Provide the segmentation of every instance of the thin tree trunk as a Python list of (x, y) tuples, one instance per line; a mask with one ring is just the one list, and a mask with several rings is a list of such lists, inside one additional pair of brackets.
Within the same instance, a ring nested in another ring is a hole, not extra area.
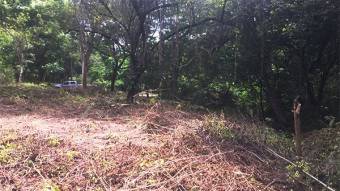
[(82, 87), (85, 89), (87, 86), (87, 64), (85, 60), (86, 49), (85, 40), (85, 34), (84, 30), (82, 26), (80, 26), (80, 36), (79, 40), (80, 46), (80, 59), (82, 67)]
[(178, 92), (178, 85), (179, 67), (180, 58), (179, 47), (179, 30), (178, 11), (178, 7), (176, 7), (176, 14), (174, 23), (175, 25), (175, 29), (176, 35), (175, 33), (174, 48), (174, 54), (172, 67), (172, 71), (171, 88), (171, 97), (174, 98), (177, 96)]
[(301, 144), (302, 140), (301, 133), (301, 120), (300, 122), (301, 105), (300, 96), (296, 97), (293, 104), (293, 111), (292, 109), (294, 116), (294, 122), (295, 136), (295, 140), (296, 152), (297, 156), (302, 157), (302, 148)]
[(259, 97), (260, 101), (259, 99), (260, 105), (260, 117), (259, 115), (260, 120), (264, 121), (265, 117), (264, 112), (263, 97), (263, 84), (261, 80), (260, 83), (260, 93)]
[(78, 12), (77, 12), (79, 19), (78, 17), (79, 29), (79, 35), (80, 53), (80, 57), (82, 68), (82, 85), (83, 89), (87, 89), (87, 83), (88, 69), (90, 61), (90, 57), (92, 52), (93, 46), (93, 41), (94, 35), (95, 34), (91, 33), (87, 35), (85, 31), (85, 28), (87, 21), (85, 18), (86, 13), (83, 7), (79, 7), (80, 11)]
[[(337, 20), (337, 36), (336, 40), (337, 46), (336, 44), (337, 50), (337, 75), (337, 84), (340, 84), (340, 23), (340, 12), (339, 14), (340, 9), (340, 5), (338, 2), (336, 7), (338, 11)], [(340, 121), (340, 87), (339, 85), (337, 86), (338, 90), (338, 105), (337, 120)]]
[(84, 56), (84, 60), (82, 64), (82, 80), (83, 88), (86, 89), (88, 85), (87, 84), (88, 70), (90, 55), (91, 55), (89, 51), (88, 53), (87, 50)]
[(71, 60), (70, 63), (70, 79), (73, 80), (73, 64)]
[(23, 78), (24, 68), (24, 66), (22, 65), (18, 66), (20, 67), (19, 70), (18, 84), (19, 83), (21, 83)]
[(17, 56), (16, 61), (18, 63), (16, 63), (19, 68), (16, 70), (18, 71), (17, 78), (17, 82), (20, 83), (22, 82), (24, 70), (24, 57), (23, 48), (24, 50), (22, 39), (19, 38), (21, 37), (17, 37), (16, 40), (16, 58)]
[[(158, 63), (159, 61), (159, 66), (162, 67), (164, 63), (163, 64), (164, 60), (164, 30), (163, 32), (164, 28), (164, 16), (163, 9), (159, 9), (159, 24), (160, 28), (159, 35), (160, 41), (159, 45), (159, 49), (158, 54), (159, 58)], [(164, 0), (160, 0), (160, 3), (161, 1), (163, 5), (164, 4)]]
[[(161, 89), (162, 88), (164, 72), (163, 70), (164, 66), (164, 32), (163, 34), (164, 26), (164, 16), (163, 9), (160, 9), (159, 12), (159, 23), (160, 27), (159, 36), (160, 40), (158, 52), (158, 61), (160, 74), (160, 78), (159, 89)], [(160, 0), (161, 3), (164, 4), (164, 0)], [(161, 90), (160, 92), (160, 97), (161, 95)]]

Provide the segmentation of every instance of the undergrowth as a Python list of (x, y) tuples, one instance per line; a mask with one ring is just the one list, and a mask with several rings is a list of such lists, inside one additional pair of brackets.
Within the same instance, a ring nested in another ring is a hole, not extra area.
[(287, 173), (289, 174), (289, 181), (296, 183), (302, 184), (310, 188), (319, 189), (323, 189), (321, 186), (309, 177), (302, 173), (301, 170), (312, 174), (333, 188), (340, 189), (340, 128), (330, 128), (312, 132), (305, 135), (303, 143), (303, 160), (300, 159), (295, 156), (295, 152), (293, 136), (288, 134), (279, 132), (261, 123), (251, 122), (244, 120), (233, 121), (234, 118), (226, 118), (222, 112), (220, 115), (214, 114), (209, 114), (205, 116), (203, 126), (208, 133), (222, 140), (244, 144), (258, 145), (260, 147), (267, 147), (292, 160), (296, 166), (288, 164), (286, 166)]

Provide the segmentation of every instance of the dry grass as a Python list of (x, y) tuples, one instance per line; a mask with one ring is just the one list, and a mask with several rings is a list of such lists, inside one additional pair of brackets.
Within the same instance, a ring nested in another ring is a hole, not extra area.
[[(2, 97), (0, 113), (4, 114), (0, 119), (0, 125), (5, 127), (0, 134), (1, 139), (0, 150), (8, 149), (4, 153), (5, 160), (0, 164), (0, 190), (136, 190), (286, 190), (290, 185), (286, 180), (286, 174), (277, 168), (277, 162), (258, 148), (247, 144), (241, 144), (233, 140), (222, 140), (207, 131), (203, 127), (206, 123), (204, 114), (192, 111), (181, 110), (177, 106), (161, 102), (151, 105), (146, 104), (128, 105), (119, 102), (110, 96), (101, 94), (90, 95), (76, 92), (64, 93), (47, 88), (48, 89), (18, 90), (12, 93), (28, 95), (23, 101), (6, 102), (12, 95)], [(41, 123), (28, 123), (37, 117)], [(79, 138), (86, 138), (88, 142), (78, 142)], [(11, 130), (10, 125), (16, 125), (15, 130)], [(64, 128), (63, 132), (54, 128)], [(25, 125), (31, 129), (25, 131)], [(57, 124), (61, 119), (62, 125)], [(44, 95), (39, 97), (33, 94)], [(24, 108), (30, 108), (29, 112)], [(26, 121), (20, 120), (24, 117)]]

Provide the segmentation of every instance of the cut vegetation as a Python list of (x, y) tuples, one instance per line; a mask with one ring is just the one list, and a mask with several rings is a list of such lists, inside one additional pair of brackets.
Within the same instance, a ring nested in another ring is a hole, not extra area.
[[(290, 135), (275, 132), (263, 124), (253, 122), (220, 113), (216, 114), (187, 107), (179, 106), (179, 103), (160, 101), (151, 104), (146, 101), (140, 104), (126, 105), (119, 101), (119, 97), (114, 97), (98, 92), (56, 90), (39, 86), (1, 87), (0, 116), (1, 137), (0, 148), (0, 190), (283, 190), (298, 189), (295, 180), (307, 183), (301, 187), (308, 188), (321, 189), (320, 185), (302, 174), (296, 174), (300, 170), (290, 166), (265, 150), (265, 148), (271, 148), (282, 155), (293, 160), (293, 141)], [(317, 138), (313, 132), (307, 136), (314, 138), (304, 142), (304, 150), (306, 155), (317, 151), (318, 155), (309, 156), (307, 161), (298, 162), (310, 173), (316, 175), (329, 185), (338, 188), (339, 168), (339, 141), (330, 142), (324, 138)], [(324, 129), (322, 134), (326, 137), (339, 135), (339, 129)], [(323, 147), (312, 147), (314, 143)]]

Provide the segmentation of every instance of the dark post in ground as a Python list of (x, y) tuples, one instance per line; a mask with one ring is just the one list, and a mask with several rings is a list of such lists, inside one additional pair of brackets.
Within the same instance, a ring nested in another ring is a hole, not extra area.
[(295, 140), (296, 152), (297, 156), (301, 157), (302, 155), (302, 151), (301, 144), (302, 140), (301, 135), (301, 123), (300, 119), (301, 107), (301, 98), (302, 97), (298, 96), (294, 99), (293, 105), (293, 109), (292, 111), (294, 115), (294, 122), (295, 136)]

